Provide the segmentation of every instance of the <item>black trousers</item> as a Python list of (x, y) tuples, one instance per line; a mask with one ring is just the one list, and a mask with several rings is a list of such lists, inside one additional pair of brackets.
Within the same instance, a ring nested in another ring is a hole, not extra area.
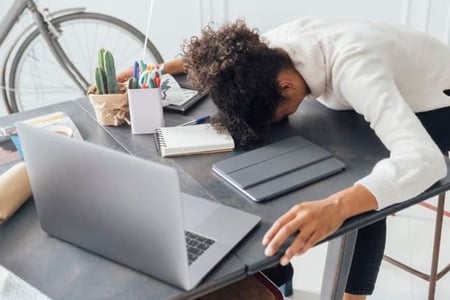
[[(358, 230), (356, 245), (349, 276), (347, 281), (346, 292), (357, 295), (369, 295), (373, 293), (377, 277), (383, 256), (386, 238), (386, 219), (380, 221)], [(450, 107), (440, 109), (426, 112), (418, 113), (416, 115), (440, 149), (446, 156), (450, 148)]]

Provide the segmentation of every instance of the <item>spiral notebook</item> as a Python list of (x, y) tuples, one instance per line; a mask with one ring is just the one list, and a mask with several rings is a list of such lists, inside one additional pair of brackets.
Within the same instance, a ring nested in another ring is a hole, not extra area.
[(207, 123), (208, 124), (201, 124), (188, 126), (166, 127), (159, 128), (155, 132), (155, 141), (157, 150), (162, 157), (163, 157), (209, 153), (231, 151), (234, 149), (234, 142), (230, 134), (225, 130), (218, 132), (211, 124)]

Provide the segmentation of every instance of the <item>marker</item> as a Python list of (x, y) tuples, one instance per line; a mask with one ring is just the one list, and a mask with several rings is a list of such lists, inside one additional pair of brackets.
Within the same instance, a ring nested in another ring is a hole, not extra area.
[(194, 125), (202, 123), (208, 120), (211, 117), (208, 115), (206, 116), (204, 116), (190, 121), (179, 125), (177, 126), (183, 126)]
[(136, 80), (140, 79), (139, 78), (139, 62), (137, 61), (135, 61), (134, 65), (133, 74), (133, 78)]

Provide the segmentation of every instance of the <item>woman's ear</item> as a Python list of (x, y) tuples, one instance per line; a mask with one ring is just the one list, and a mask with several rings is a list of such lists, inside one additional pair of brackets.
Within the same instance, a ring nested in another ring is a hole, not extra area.
[(292, 81), (288, 80), (280, 80), (278, 83), (279, 89), (281, 94), (283, 98), (285, 98), (292, 93), (295, 89), (296, 88)]

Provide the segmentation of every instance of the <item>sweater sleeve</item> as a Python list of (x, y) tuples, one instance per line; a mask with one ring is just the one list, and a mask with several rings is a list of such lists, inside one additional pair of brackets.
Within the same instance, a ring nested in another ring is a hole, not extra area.
[(377, 199), (379, 209), (417, 196), (446, 175), (447, 169), (443, 155), (398, 90), (389, 67), (384, 65), (380, 58), (361, 55), (350, 55), (335, 63), (333, 73), (333, 89), (351, 104), (355, 111), (363, 115), (382, 142), (389, 151), (389, 157), (377, 162), (370, 174), (354, 183), (364, 185)]

